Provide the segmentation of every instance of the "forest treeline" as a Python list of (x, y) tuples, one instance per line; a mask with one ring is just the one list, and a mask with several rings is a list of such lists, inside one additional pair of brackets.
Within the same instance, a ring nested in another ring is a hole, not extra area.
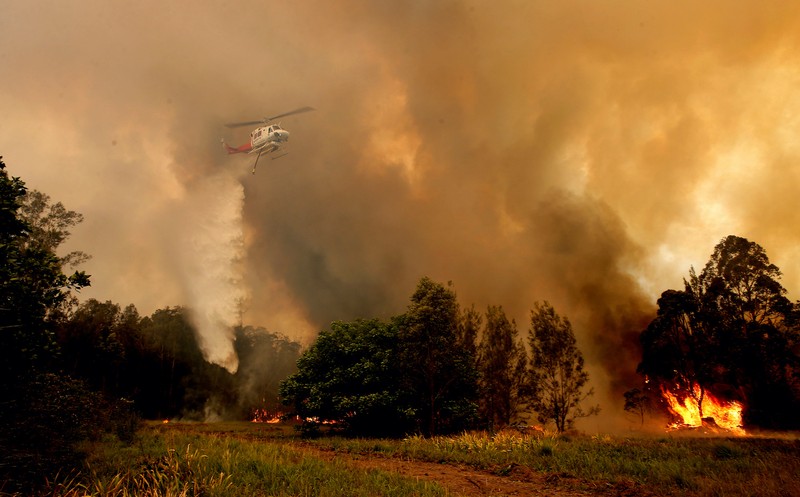
[[(333, 323), (298, 360), (298, 371), (282, 384), (281, 396), (312, 429), (330, 421), (355, 434), (449, 433), (466, 428), (497, 429), (515, 422), (551, 423), (559, 432), (569, 428), (577, 418), (598, 413), (599, 406), (582, 405), (592, 393), (588, 386), (588, 376), (569, 321), (545, 302), (533, 305), (526, 340), (520, 338), (516, 323), (507, 317), (501, 306), (489, 306), (483, 315), (472, 308), (459, 308), (454, 291), (423, 277), (405, 314), (383, 321), (375, 319)], [(642, 383), (625, 392), (619, 402), (643, 421), (647, 414), (671, 422), (664, 398), (665, 390), (696, 405), (702, 419), (706, 395), (743, 405), (743, 425), (749, 429), (800, 430), (800, 303), (792, 303), (780, 282), (781, 272), (759, 244), (731, 234), (719, 242), (700, 274), (691, 268), (683, 290), (666, 290), (657, 301), (657, 315), (640, 335), (641, 361), (636, 368)]]
[(115, 304), (91, 299), (78, 306), (56, 329), (56, 341), (60, 349), (59, 363), (65, 373), (84, 380), (90, 388), (110, 398), (130, 401), (136, 413), (148, 419), (227, 420), (250, 419), (257, 409), (277, 409), (279, 382), (296, 370), (295, 364), (300, 352), (300, 344), (282, 335), (251, 326), (235, 327), (234, 349), (239, 359), (239, 368), (233, 373), (205, 359), (185, 309), (180, 307), (159, 309), (150, 316), (140, 317), (132, 304), (123, 309)]
[[(466, 429), (498, 429), (516, 422), (548, 423), (563, 432), (578, 418), (597, 413), (582, 354), (569, 320), (545, 301), (533, 303), (525, 336), (500, 305), (490, 305), (483, 311), (459, 305), (452, 286), (421, 278), (404, 313), (391, 318), (333, 322), (305, 351), (294, 341), (260, 327), (240, 326), (233, 331), (240, 367), (234, 374), (205, 360), (185, 308), (167, 307), (141, 317), (135, 307), (91, 299), (80, 303), (75, 294), (90, 284), (90, 276), (76, 268), (89, 257), (78, 251), (59, 256), (56, 251), (83, 217), (37, 191), (29, 191), (21, 179), (9, 176), (0, 159), (0, 483), (2, 492), (80, 464), (79, 442), (107, 433), (130, 441), (140, 418), (249, 419), (257, 408), (299, 417), (310, 432), (326, 422), (355, 435), (444, 434)], [(642, 381), (620, 397), (620, 405), (640, 416), (664, 416), (663, 389), (687, 391), (701, 406), (706, 392), (743, 403), (746, 426), (779, 429), (800, 429), (800, 304), (789, 302), (777, 268), (758, 244), (737, 236), (723, 238), (699, 275), (692, 267), (682, 289), (662, 292), (655, 318), (640, 334), (642, 360), (636, 367)]]
[(516, 323), (508, 318), (501, 306), (489, 306), (485, 315), (471, 308), (459, 307), (454, 289), (425, 277), (420, 280), (405, 313), (387, 320), (369, 319), (333, 323), (298, 360), (298, 371), (281, 384), (281, 398), (304, 423), (304, 428), (313, 432), (326, 423), (355, 435), (394, 436), (419, 432), (427, 436), (452, 433), (467, 429), (499, 429), (513, 423), (537, 419), (542, 423), (552, 423), (559, 432), (570, 428), (576, 419), (598, 413), (599, 405), (583, 409), (582, 402), (593, 393), (587, 386), (589, 378), (569, 320), (560, 316), (548, 302), (534, 304), (526, 343), (519, 335)]

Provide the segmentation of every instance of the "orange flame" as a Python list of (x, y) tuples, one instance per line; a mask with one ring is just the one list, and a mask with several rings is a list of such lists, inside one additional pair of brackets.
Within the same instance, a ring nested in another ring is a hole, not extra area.
[(670, 412), (682, 422), (670, 424), (670, 428), (675, 429), (685, 426), (692, 427), (703, 427), (703, 419), (711, 418), (717, 426), (738, 435), (745, 435), (746, 431), (742, 427), (742, 413), (743, 407), (741, 403), (735, 401), (727, 402), (719, 399), (707, 391), (703, 394), (702, 405), (702, 411), (698, 400), (701, 394), (701, 389), (699, 385), (693, 384), (693, 396), (686, 393), (678, 396), (662, 386), (662, 393)]
[(276, 424), (281, 421), (281, 417), (284, 413), (270, 413), (267, 409), (261, 408), (255, 410), (252, 417), (251, 422), (256, 423), (261, 423)]

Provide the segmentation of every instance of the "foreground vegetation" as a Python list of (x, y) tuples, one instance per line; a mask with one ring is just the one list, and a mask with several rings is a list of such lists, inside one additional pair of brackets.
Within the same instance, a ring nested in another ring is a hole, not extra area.
[[(726, 496), (749, 495), (772, 496), (800, 495), (800, 441), (796, 437), (772, 438), (708, 438), (671, 435), (656, 437), (567, 436), (554, 433), (526, 435), (508, 431), (492, 435), (484, 433), (465, 433), (458, 436), (425, 438), (414, 436), (399, 440), (324, 437), (312, 440), (298, 438), (292, 427), (247, 423), (152, 423), (141, 429), (134, 444), (124, 445), (109, 439), (85, 448), (90, 453), (84, 470), (51, 483), (43, 495), (60, 496), (201, 496), (351, 496), (355, 495), (428, 496), (448, 495), (448, 491), (433, 481), (420, 481), (388, 472), (349, 465), (347, 455), (357, 455), (361, 461), (372, 457), (468, 466), (500, 476), (518, 479), (532, 473), (546, 476), (548, 482), (571, 489), (611, 494), (664, 495)], [(317, 457), (321, 450), (343, 457)], [(316, 452), (307, 450), (310, 443)]]
[(505, 432), (495, 435), (466, 433), (459, 436), (431, 438), (411, 437), (401, 442), (333, 439), (317, 442), (341, 452), (379, 453), (394, 457), (435, 462), (464, 464), (500, 475), (513, 473), (515, 468), (522, 467), (550, 475), (568, 485), (586, 489), (632, 487), (660, 495), (749, 495), (772, 496), (800, 495), (800, 441), (796, 439), (691, 437), (678, 435), (628, 437), (596, 436), (567, 436), (554, 433), (534, 437)]

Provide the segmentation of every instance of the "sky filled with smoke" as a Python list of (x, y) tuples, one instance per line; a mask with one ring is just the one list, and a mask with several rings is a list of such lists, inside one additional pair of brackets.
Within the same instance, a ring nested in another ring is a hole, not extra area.
[[(701, 269), (722, 237), (733, 233), (759, 243), (784, 273), (783, 283), (794, 301), (800, 288), (800, 211), (795, 205), (800, 183), (800, 4), (766, 1), (401, 1), (195, 2), (11, 1), (0, 4), (0, 151), (11, 173), (85, 216), (68, 246), (94, 255), (84, 268), (94, 276), (86, 297), (136, 304), (143, 314), (168, 305), (192, 306), (211, 360), (235, 368), (227, 325), (243, 320), (307, 341), (331, 321), (401, 314), (420, 276), (453, 283), (463, 305), (501, 304), (525, 334), (532, 303), (546, 299), (571, 320), (589, 362), (598, 400), (612, 413), (636, 364), (636, 336), (654, 313), (656, 297), (666, 288), (679, 288), (691, 265)], [(221, 124), (278, 114), (308, 104), (317, 111), (280, 120), (292, 133), (289, 156), (273, 161), (263, 159), (255, 176), (249, 175), (253, 157), (226, 157), (218, 142), (245, 143), (248, 130), (229, 131)]]

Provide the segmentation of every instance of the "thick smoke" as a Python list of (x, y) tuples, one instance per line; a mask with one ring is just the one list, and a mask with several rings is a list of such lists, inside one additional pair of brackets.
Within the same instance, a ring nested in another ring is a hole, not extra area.
[[(87, 217), (73, 235), (74, 246), (92, 253), (93, 297), (135, 302), (144, 311), (177, 303), (203, 306), (212, 322), (228, 323), (243, 300), (244, 319), (307, 341), (331, 320), (402, 313), (420, 276), (454, 282), (463, 304), (502, 304), (525, 332), (532, 303), (546, 299), (571, 320), (591, 365), (592, 380), (608, 419), (616, 417), (637, 361), (635, 336), (652, 316), (659, 292), (679, 287), (690, 266), (702, 267), (719, 239), (734, 233), (760, 243), (784, 273), (784, 285), (793, 293), (800, 285), (796, 199), (800, 152), (800, 7), (781, 2), (665, 2), (523, 1), (361, 2), (346, 0), (259, 4), (230, 2), (182, 7), (155, 3), (83, 2), (81, 10), (56, 2), (5, 2), (0, 8), (0, 113), (0, 150), (12, 172)], [(252, 158), (226, 158), (218, 147), (219, 133), (232, 142), (245, 142), (248, 131), (228, 132), (221, 123), (280, 113), (304, 105), (315, 106), (318, 112), (285, 118), (281, 124), (292, 132), (289, 156), (260, 164), (257, 176), (248, 175)], [(221, 325), (214, 360), (228, 364), (229, 334)]]

